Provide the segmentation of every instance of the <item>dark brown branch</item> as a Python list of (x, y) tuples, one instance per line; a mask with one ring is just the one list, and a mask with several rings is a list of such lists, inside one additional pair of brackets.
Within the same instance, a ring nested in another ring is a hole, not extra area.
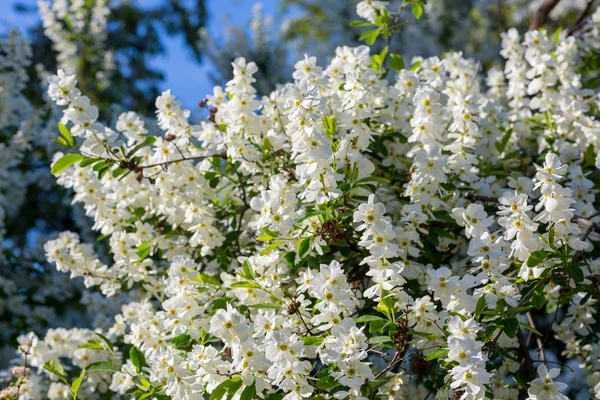
[(556, 7), (560, 0), (543, 0), (536, 10), (534, 14), (531, 22), (529, 28), (530, 31), (535, 30), (539, 28), (544, 25), (547, 20), (548, 16), (552, 10)]
[(567, 35), (569, 36), (580, 30), (585, 24), (585, 22), (588, 16), (592, 14), (592, 7), (595, 0), (588, 0), (588, 2), (584, 10), (581, 14), (576, 22), (573, 26), (569, 27), (567, 31)]
[(531, 380), (535, 379), (536, 375), (535, 369), (533, 365), (533, 361), (530, 354), (523, 334), (520, 327), (517, 332), (517, 337), (523, 358), (524, 366), (530, 381)]

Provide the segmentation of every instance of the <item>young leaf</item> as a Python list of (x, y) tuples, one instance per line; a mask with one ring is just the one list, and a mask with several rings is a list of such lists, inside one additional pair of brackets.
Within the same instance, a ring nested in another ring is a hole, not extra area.
[(252, 266), (248, 260), (245, 260), (242, 266), (244, 277), (249, 280), (254, 280), (255, 278), (255, 274), (253, 269)]
[(88, 342), (84, 343), (79, 345), (79, 348), (85, 348), (97, 350), (103, 350), (103, 348), (101, 344), (96, 340), (88, 340)]
[(574, 281), (579, 283), (583, 282), (585, 278), (584, 274), (582, 270), (579, 266), (571, 264), (567, 264), (565, 268), (567, 273)]
[(80, 386), (84, 378), (86, 373), (86, 369), (83, 369), (81, 373), (77, 379), (73, 381), (72, 385), (71, 386), (71, 390), (74, 400), (78, 399), (77, 398), (77, 394)]
[(256, 240), (259, 241), (269, 241), (273, 239), (273, 236), (270, 235), (265, 233), (266, 234), (261, 234), (260, 236), (256, 237)]
[(281, 305), (276, 303), (263, 303), (259, 304), (256, 304), (247, 306), (250, 308), (263, 309), (280, 309), (281, 307)]
[(324, 116), (322, 121), (326, 133), (329, 138), (332, 138), (335, 134), (337, 130), (337, 125), (338, 127), (337, 121), (332, 117), (325, 115), (327, 116)]
[(240, 400), (252, 400), (255, 398), (256, 390), (255, 384), (254, 382), (251, 386), (247, 386), (243, 391), (241, 395)]
[(385, 320), (385, 319), (379, 316), (371, 315), (364, 315), (359, 317), (354, 321), (358, 323), (367, 322)]
[(409, 333), (410, 334), (417, 336), (423, 337), (428, 339), (429, 340), (434, 340), (436, 339), (436, 335), (432, 333), (422, 332), (410, 330)]
[(255, 288), (260, 289), (261, 287), (260, 285), (254, 282), (236, 282), (231, 285), (232, 288)]
[(301, 259), (306, 257), (309, 253), (310, 255), (312, 240), (314, 239), (309, 237), (310, 238), (306, 238), (301, 241), (299, 247), (298, 254)]
[(555, 32), (553, 37), (553, 41), (555, 45), (558, 45), (559, 43), (561, 34), (563, 29), (562, 27), (558, 27), (558, 28)]
[(281, 245), (285, 243), (285, 241), (278, 241), (271, 244), (261, 251), (260, 255), (263, 256), (264, 256), (268, 255), (271, 251), (275, 249)]
[(423, 9), (421, 5), (419, 4), (413, 4), (412, 9), (412, 13), (416, 19), (420, 19), (423, 13)]
[(513, 130), (514, 129), (510, 128), (508, 129), (507, 129), (500, 142), (495, 142), (495, 146), (499, 153), (505, 152), (504, 151), (512, 134)]
[(531, 268), (535, 267), (543, 262), (548, 259), (548, 258), (552, 253), (542, 250), (538, 250), (530, 254), (528, 259), (527, 260), (527, 266)]
[(219, 286), (221, 285), (221, 283), (217, 277), (213, 276), (203, 273), (198, 273), (197, 277), (196, 278), (197, 281), (214, 285)]
[(142, 370), (142, 367), (146, 365), (146, 363), (144, 353), (135, 346), (132, 346), (129, 353), (131, 361), (136, 368), (137, 373), (140, 374)]
[(521, 322), (519, 322), (519, 326), (520, 325), (534, 333), (539, 336), (543, 336), (539, 331), (532, 326), (528, 324)]
[(383, 343), (392, 342), (392, 339), (388, 336), (376, 336), (368, 339), (366, 343), (371, 344), (379, 344)]
[(56, 176), (65, 169), (70, 166), (84, 159), (83, 155), (73, 153), (75, 154), (68, 154), (64, 156), (54, 163), (51, 169), (51, 173)]
[(64, 370), (62, 366), (58, 361), (50, 360), (46, 362), (45, 362), (43, 366), (44, 369), (60, 378), (66, 385), (67, 383), (66, 378), (64, 374)]
[(147, 136), (142, 143), (138, 144), (127, 153), (126, 158), (128, 159), (132, 156), (143, 147), (149, 146), (155, 143), (156, 139), (156, 137), (152, 136)]
[(61, 122), (58, 123), (58, 124), (60, 136), (59, 141), (61, 137), (62, 138), (63, 138), (68, 148), (69, 147), (74, 147), (75, 145), (75, 141), (68, 128)]
[(108, 338), (101, 334), (97, 332), (93, 332), (96, 336), (104, 342), (108, 350), (112, 353), (114, 353), (114, 349), (112, 344), (110, 340)]
[(439, 348), (434, 351), (428, 354), (424, 359), (428, 361), (433, 360), (444, 356), (449, 353), (449, 349), (445, 348)]
[(322, 337), (310, 336), (305, 336), (307, 337), (303, 337), (302, 340), (303, 341), (305, 345), (318, 345), (322, 343), (324, 339)]
[(401, 55), (397, 54), (390, 54), (390, 67), (397, 71), (401, 71), (405, 66), (404, 61)]
[(500, 322), (504, 329), (505, 334), (510, 338), (515, 338), (517, 334), (519, 327), (519, 323), (517, 319), (515, 318), (510, 318), (500, 321)]
[(89, 372), (120, 372), (120, 367), (110, 362), (104, 361), (100, 361), (102, 362), (97, 362), (90, 364), (85, 369)]

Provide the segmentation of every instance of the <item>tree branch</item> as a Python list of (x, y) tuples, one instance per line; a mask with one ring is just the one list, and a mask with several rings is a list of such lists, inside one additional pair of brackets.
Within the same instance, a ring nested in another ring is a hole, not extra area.
[(543, 0), (536, 10), (534, 14), (531, 22), (529, 27), (529, 31), (535, 30), (541, 27), (546, 21), (550, 13), (556, 6), (560, 0)]
[(569, 36), (573, 34), (579, 30), (585, 25), (585, 21), (587, 18), (591, 13), (592, 6), (595, 1), (596, 0), (588, 0), (588, 2), (585, 8), (574, 25), (568, 28), (567, 32), (567, 36)]
[(517, 332), (517, 337), (523, 358), (524, 366), (530, 380), (535, 379), (536, 374), (532, 359), (530, 354), (523, 334), (520, 327)]

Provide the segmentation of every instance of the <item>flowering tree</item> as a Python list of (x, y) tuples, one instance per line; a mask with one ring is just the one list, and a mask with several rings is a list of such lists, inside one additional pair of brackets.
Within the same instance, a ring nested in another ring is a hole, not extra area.
[[(502, 36), (505, 69), (483, 72), (480, 63), (453, 52), (408, 63), (389, 49), (402, 17), (387, 10), (383, 1), (363, 1), (357, 8), (368, 44), (383, 40), (383, 51), (371, 55), (369, 46), (339, 47), (327, 67), (308, 56), (296, 64), (292, 82), (262, 98), (255, 93), (257, 65), (240, 57), (233, 64), (233, 79), (202, 102), (211, 116), (196, 126), (188, 121), (189, 114), (168, 90), (156, 99), (158, 134), (150, 134), (150, 125), (132, 112), (122, 113), (113, 129), (98, 122), (98, 110), (78, 86), (77, 76), (60, 71), (49, 79), (48, 95), (63, 109), (57, 140), (66, 150), (54, 156), (52, 171), (62, 186), (71, 190), (111, 247), (112, 263), (99, 261), (91, 246), (69, 231), (44, 246), (49, 261), (109, 297), (125, 292), (129, 299), (108, 329), (51, 329), (44, 338), (29, 334), (19, 338), (21, 357), (13, 372), (17, 380), (2, 393), (7, 398), (263, 399), (518, 399), (600, 398), (598, 353), (599, 259), (596, 242), (600, 228), (596, 195), (600, 179), (597, 67), (593, 63), (600, 48), (600, 11), (569, 32), (533, 30), (521, 37), (515, 29)], [(405, 2), (418, 15), (421, 1)]]
[(46, 262), (43, 244), (65, 230), (76, 232), (88, 243), (93, 243), (101, 256), (106, 258), (107, 246), (95, 241), (98, 234), (91, 229), (93, 224), (80, 205), (71, 208), (72, 195), (57, 184), (50, 172), (51, 156), (62, 147), (50, 141), (56, 137), (56, 126), (62, 115), (61, 110), (46, 96), (48, 71), (56, 71), (57, 65), (68, 74), (78, 73), (80, 86), (93, 95), (101, 119), (109, 121), (116, 118), (125, 107), (133, 107), (146, 118), (158, 92), (157, 85), (162, 78), (161, 72), (149, 66), (150, 58), (163, 50), (157, 31), (162, 25), (172, 34), (190, 35), (189, 42), (197, 42), (197, 30), (204, 22), (205, 14), (202, 0), (183, 3), (177, 0), (156, 2), (151, 6), (128, 1), (44, 1), (38, 3), (41, 19), (40, 25), (30, 33), (31, 42), (15, 31), (0, 37), (0, 368), (5, 368), (13, 356), (17, 336), (32, 331), (42, 335), (48, 327), (96, 326), (111, 322), (121, 305), (121, 296), (105, 297), (94, 291), (87, 291), (79, 281), (73, 280)]

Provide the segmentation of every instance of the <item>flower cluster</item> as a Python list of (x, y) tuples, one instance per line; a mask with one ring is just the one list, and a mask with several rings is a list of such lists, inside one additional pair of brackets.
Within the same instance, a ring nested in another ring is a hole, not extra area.
[[(400, 55), (388, 55), (395, 69), (385, 69), (386, 53), (371, 55), (369, 47), (339, 47), (328, 66), (309, 56), (295, 64), (294, 80), (265, 96), (257, 96), (257, 65), (243, 58), (234, 59), (232, 79), (200, 104), (210, 112), (206, 122), (190, 123), (190, 112), (167, 90), (156, 99), (156, 128), (131, 111), (119, 116), (114, 130), (100, 122), (98, 109), (77, 86), (77, 77), (62, 70), (49, 79), (48, 94), (63, 110), (58, 141), (67, 149), (54, 157), (52, 170), (61, 185), (73, 192), (111, 252), (112, 261), (98, 259), (91, 246), (67, 231), (45, 245), (47, 256), (60, 269), (124, 303), (112, 322), (96, 320), (94, 332), (53, 330), (42, 340), (30, 335), (20, 338), (30, 365), (41, 374), (27, 382), (28, 390), (56, 399), (55, 391), (92, 399), (108, 396), (177, 399), (386, 399), (411, 398), (462, 399), (563, 399), (570, 387), (590, 391), (599, 383), (597, 293), (600, 260), (594, 250), (600, 226), (595, 195), (600, 185), (596, 154), (600, 148), (597, 98), (585, 87), (594, 83), (578, 66), (596, 38), (588, 26), (582, 36), (550, 36), (544, 31), (530, 31), (521, 39), (515, 30), (504, 35), (505, 70), (490, 70), (485, 88), (480, 64), (453, 51), (441, 57), (415, 58), (408, 69), (399, 66)], [(396, 27), (383, 1), (361, 1), (357, 12), (384, 34)], [(561, 372), (544, 364), (576, 359), (589, 387), (555, 381)], [(543, 336), (561, 344), (545, 348)]]

